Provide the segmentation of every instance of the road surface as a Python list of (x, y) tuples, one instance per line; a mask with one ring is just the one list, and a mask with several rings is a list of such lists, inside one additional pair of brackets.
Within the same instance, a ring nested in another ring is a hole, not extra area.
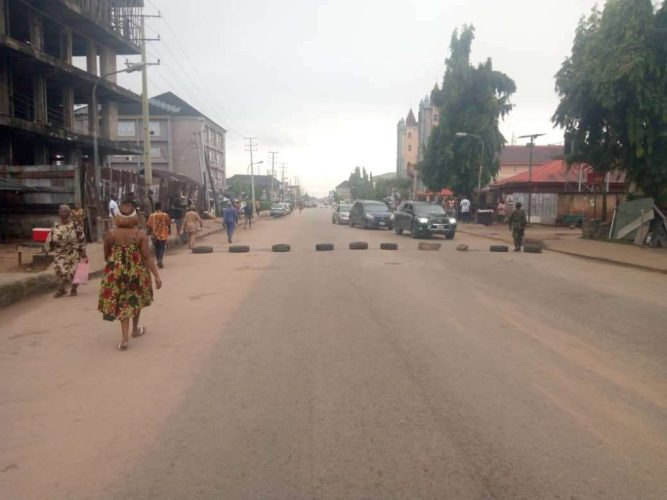
[[(75, 298), (39, 297), (0, 311), (0, 497), (4, 499), (83, 498), (119, 499), (168, 498), (667, 498), (667, 281), (664, 276), (591, 262), (548, 252), (541, 255), (489, 253), (487, 240), (459, 234), (438, 252), (421, 252), (409, 236), (331, 225), (329, 210), (312, 209), (277, 220), (266, 220), (238, 237), (254, 249), (250, 254), (229, 254), (222, 233), (206, 237), (217, 252), (199, 256), (182, 251), (168, 254), (162, 274), (164, 286), (142, 319), (149, 333), (131, 342), (129, 352), (118, 353), (119, 325), (103, 321), (95, 309), (98, 281), (90, 284)], [(271, 243), (292, 243), (292, 253), (271, 254)], [(369, 241), (369, 251), (349, 251), (349, 241)], [(335, 252), (314, 252), (316, 242), (335, 242)], [(378, 250), (383, 241), (400, 243), (398, 252)], [(471, 245), (467, 253), (454, 250), (461, 241)]]

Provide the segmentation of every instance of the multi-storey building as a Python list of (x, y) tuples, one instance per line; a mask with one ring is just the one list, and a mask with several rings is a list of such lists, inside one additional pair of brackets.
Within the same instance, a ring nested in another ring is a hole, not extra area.
[(428, 96), (420, 101), (418, 116), (419, 120), (415, 119), (414, 111), (411, 108), (406, 119), (402, 119), (398, 122), (397, 129), (397, 167), (396, 174), (399, 179), (414, 178), (418, 162), (423, 160), (432, 130), (439, 124), (439, 112), (437, 107), (431, 104), (430, 98)]
[[(116, 142), (116, 122), (118, 105), (125, 102), (138, 102), (141, 97), (116, 85), (117, 56), (140, 54), (140, 18), (143, 0), (0, 0), (0, 175), (32, 189), (21, 198), (3, 206), (12, 233), (25, 233), (36, 220), (54, 212), (59, 203), (78, 203), (87, 208), (93, 222), (99, 214), (95, 209), (103, 205), (97, 201), (92, 161), (94, 137), (97, 133), (100, 158), (113, 153), (132, 154), (139, 153), (136, 147), (127, 147)], [(75, 110), (85, 107), (88, 117), (83, 123), (75, 121)], [(93, 90), (97, 83), (97, 105), (93, 106)]]
[[(226, 166), (225, 129), (173, 93), (167, 92), (149, 99), (151, 149), (151, 161), (154, 170), (184, 175), (197, 183), (206, 187), (205, 191), (209, 211), (214, 208), (213, 188), (220, 193), (225, 190)], [(119, 106), (119, 116), (117, 126), (118, 139), (131, 146), (138, 146), (143, 142), (144, 132), (141, 105), (137, 103), (126, 103)], [(126, 155), (115, 155), (110, 158), (110, 163), (113, 169), (125, 170), (140, 169), (143, 161), (142, 156)], [(210, 185), (209, 170), (214, 186)]]

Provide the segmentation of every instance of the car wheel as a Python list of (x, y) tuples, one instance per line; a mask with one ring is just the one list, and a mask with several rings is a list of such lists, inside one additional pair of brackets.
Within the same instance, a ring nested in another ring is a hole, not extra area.
[(393, 229), (393, 226), (387, 226), (387, 230), (390, 231), (394, 230)]
[(414, 222), (411, 224), (410, 233), (411, 237), (415, 239), (416, 239), (420, 236), (419, 235), (418, 231)]
[(445, 236), (447, 240), (451, 240), (454, 239), (455, 235), (455, 233), (453, 232), (451, 233), (446, 233)]
[(395, 234), (400, 235), (402, 235), (403, 231), (404, 230), (397, 225), (396, 226), (395, 224), (394, 229)]

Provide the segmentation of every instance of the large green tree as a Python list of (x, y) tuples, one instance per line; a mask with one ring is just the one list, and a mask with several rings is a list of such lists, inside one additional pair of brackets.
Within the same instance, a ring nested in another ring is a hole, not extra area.
[[(499, 129), (499, 123), (511, 110), (510, 97), (517, 90), (514, 81), (504, 73), (494, 70), (491, 58), (475, 67), (470, 62), (471, 47), (475, 31), (473, 26), (464, 26), (462, 30), (453, 32), (450, 45), (450, 56), (446, 61), (442, 89), (434, 89), (431, 96), (432, 102), (440, 111), (440, 123), (432, 132), (423, 160), (417, 167), (425, 184), (434, 191), (448, 186), (458, 193), (470, 195), (477, 188), (480, 163), (482, 168), (481, 185), (486, 185), (498, 171), (499, 166), (498, 155), (505, 141)], [(484, 144), (473, 137), (456, 137), (457, 132), (480, 136)]]
[(556, 89), (560, 97), (560, 103), (553, 117), (554, 123), (564, 128), (568, 139), (567, 163), (588, 163), (597, 172), (604, 173), (614, 169), (622, 170), (646, 194), (656, 197), (665, 191), (667, 184), (667, 6), (664, 1), (659, 9), (649, 0), (608, 0), (602, 11), (596, 9), (579, 23), (570, 56), (565, 60), (556, 76)]

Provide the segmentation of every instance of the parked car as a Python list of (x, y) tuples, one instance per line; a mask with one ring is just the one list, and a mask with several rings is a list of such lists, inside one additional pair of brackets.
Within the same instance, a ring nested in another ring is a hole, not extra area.
[(288, 214), (289, 212), (288, 211), (282, 203), (274, 203), (271, 207), (270, 212), (270, 216), (273, 217), (280, 217)]
[(453, 239), (455, 235), (457, 226), (457, 222), (455, 218), (447, 214), (441, 206), (426, 202), (414, 201), (406, 201), (400, 204), (398, 209), (394, 214), (394, 231), (399, 235), (408, 230), (413, 238), (417, 238), (421, 236), (431, 236), (435, 234), (439, 234), (444, 236), (448, 239)]
[(349, 223), (352, 228), (356, 225), (363, 227), (364, 229), (375, 228), (386, 228), (390, 230), (394, 227), (393, 222), (393, 215), (385, 203), (372, 200), (358, 200), (352, 206), (350, 212)]
[(332, 216), (332, 224), (349, 224), (349, 217), (350, 213), (351, 205), (342, 203), (335, 206)]

